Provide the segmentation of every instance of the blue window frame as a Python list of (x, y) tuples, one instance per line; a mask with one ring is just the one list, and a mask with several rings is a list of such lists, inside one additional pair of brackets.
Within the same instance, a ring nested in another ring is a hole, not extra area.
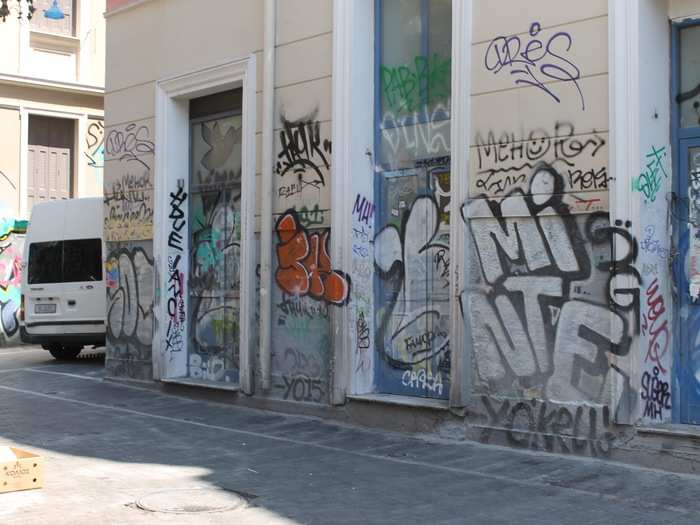
[[(375, 0), (375, 78), (374, 109), (375, 135), (374, 139), (375, 163), (378, 169), (395, 169), (396, 165), (386, 162), (382, 142), (382, 130), (441, 123), (446, 124), (450, 119), (451, 79), (451, 0)], [(412, 62), (384, 63), (387, 42), (401, 49), (406, 47), (417, 50)], [(397, 22), (406, 22), (403, 27), (396, 28), (395, 16), (387, 16), (388, 9), (394, 9), (393, 15), (405, 8), (410, 11), (411, 6), (415, 9), (415, 17)], [(391, 98), (400, 102), (398, 106), (391, 107)], [(394, 91), (394, 97), (387, 91)]]
[[(692, 234), (690, 226), (693, 205), (689, 189), (689, 152), (700, 147), (700, 64), (700, 48), (688, 42), (687, 37), (700, 38), (700, 20), (689, 20), (672, 24), (671, 50), (672, 54), (671, 99), (671, 128), (673, 160), (673, 189), (674, 241), (679, 253), (674, 259), (673, 272), (678, 292), (678, 308), (685, 309), (687, 318), (682, 321), (680, 315), (674, 317), (674, 332), (680, 336), (675, 338), (672, 402), (673, 422), (700, 424), (700, 396), (696, 388), (697, 381), (693, 373), (698, 355), (692, 342), (696, 341), (698, 325), (695, 320), (700, 319), (700, 306), (690, 300), (688, 277), (685, 266), (691, 243)], [(686, 54), (690, 51), (696, 64), (690, 84), (686, 76), (689, 70)], [(689, 118), (694, 110), (698, 119)]]
[[(374, 228), (375, 234), (374, 323), (376, 352), (374, 374), (377, 391), (382, 393), (445, 399), (449, 397), (451, 360), (449, 347), (450, 315), (449, 277), (450, 131), (451, 65), (451, 0), (375, 0), (374, 183)], [(399, 258), (389, 262), (386, 255), (401, 253)]]

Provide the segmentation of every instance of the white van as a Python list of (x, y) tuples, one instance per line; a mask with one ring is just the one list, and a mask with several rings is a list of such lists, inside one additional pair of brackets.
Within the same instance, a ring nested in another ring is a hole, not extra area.
[(20, 332), (22, 341), (31, 344), (39, 344), (57, 359), (75, 359), (85, 345), (102, 346), (105, 342), (106, 293), (102, 260), (103, 246), (103, 200), (99, 198), (77, 199), (51, 201), (34, 205), (25, 240), (21, 291)]

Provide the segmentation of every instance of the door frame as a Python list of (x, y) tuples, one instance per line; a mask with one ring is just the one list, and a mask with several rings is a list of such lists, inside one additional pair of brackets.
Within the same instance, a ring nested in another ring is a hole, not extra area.
[[(688, 322), (680, 323), (680, 330), (678, 339), (679, 345), (680, 366), (673, 376), (678, 379), (680, 398), (680, 410), (679, 419), (681, 423), (694, 424), (700, 424), (700, 420), (694, 422), (689, 420), (691, 416), (689, 408), (690, 390), (686, 385), (692, 380), (692, 369), (690, 361), (691, 329)], [(677, 143), (678, 170), (676, 178), (680, 189), (685, 188), (685, 193), (678, 193), (681, 202), (687, 202), (687, 210), (690, 214), (690, 199), (688, 195), (689, 171), (687, 152), (689, 148), (700, 148), (700, 136), (692, 138), (680, 139)], [(678, 255), (676, 284), (678, 288), (679, 312), (692, 305), (689, 295), (689, 281), (685, 269), (686, 257), (685, 250), (681, 249)], [(688, 238), (688, 250), (690, 250), (690, 240), (688, 221), (684, 221), (681, 214), (676, 214), (676, 221), (678, 225), (678, 233), (679, 239)], [(686, 207), (681, 205), (681, 210), (685, 211)], [(700, 309), (700, 303), (694, 306)], [(690, 320), (690, 311), (686, 320)]]
[(683, 235), (688, 229), (687, 220), (684, 225), (677, 208), (677, 203), (682, 202), (681, 195), (687, 195), (688, 183), (688, 174), (682, 172), (681, 150), (684, 142), (700, 139), (700, 126), (681, 130), (679, 106), (675, 98), (680, 91), (680, 51), (679, 42), (680, 32), (683, 28), (700, 25), (700, 17), (671, 23), (671, 91), (670, 95), (671, 117), (671, 143), (673, 174), (672, 179), (672, 189), (674, 200), (671, 204), (673, 215), (673, 244), (678, 251), (673, 266), (673, 281), (678, 290), (676, 297), (676, 310), (680, 314), (674, 316), (674, 332), (679, 337), (674, 337), (673, 360), (678, 366), (673, 366), (672, 377), (672, 421), (677, 424), (688, 420), (687, 390), (682, 386), (687, 370), (686, 363), (687, 353), (683, 351), (688, 335), (681, 321), (681, 313), (687, 291), (688, 281), (685, 271), (681, 242)]
[[(254, 235), (255, 230), (256, 116), (256, 57), (252, 54), (240, 59), (159, 80), (155, 90), (155, 176), (154, 255), (157, 280), (154, 307), (156, 318), (153, 341), (153, 359), (154, 379), (177, 382), (177, 378), (187, 376), (187, 352), (168, 353), (166, 349), (166, 332), (168, 325), (167, 295), (169, 285), (168, 258), (172, 251), (168, 244), (170, 194), (181, 191), (188, 192), (190, 141), (189, 100), (239, 87), (243, 87), (242, 124), (242, 175), (241, 218), (242, 224), (241, 247), (241, 286), (240, 325), (240, 389), (247, 394), (253, 394), (252, 358), (254, 349), (256, 287), (255, 283), (256, 253)], [(188, 254), (184, 254), (181, 274), (188, 275)], [(184, 342), (188, 341), (186, 321), (182, 335)], [(187, 290), (183, 292), (185, 313), (187, 311)], [(212, 382), (211, 388), (220, 388)]]

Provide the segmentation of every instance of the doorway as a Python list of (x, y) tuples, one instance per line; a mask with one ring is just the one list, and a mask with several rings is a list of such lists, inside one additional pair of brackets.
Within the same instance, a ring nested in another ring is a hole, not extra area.
[(677, 196), (675, 206), (679, 253), (675, 269), (678, 292), (680, 362), (675, 374), (680, 396), (680, 422), (690, 424), (700, 424), (700, 21), (678, 23), (673, 26), (673, 126), (675, 157), (675, 191)]
[(240, 374), (241, 226), (241, 198), (242, 88), (190, 100), (190, 151), (191, 163), (189, 179), (189, 287), (189, 331), (188, 369), (190, 379), (237, 384)]

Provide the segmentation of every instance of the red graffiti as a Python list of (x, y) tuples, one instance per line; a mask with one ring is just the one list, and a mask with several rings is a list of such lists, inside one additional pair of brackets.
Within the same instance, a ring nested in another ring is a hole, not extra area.
[(289, 294), (301, 296), (308, 295), (317, 300), (323, 300), (341, 306), (347, 302), (350, 290), (350, 279), (345, 273), (331, 268), (331, 261), (328, 252), (328, 245), (330, 233), (328, 229), (317, 232), (310, 233), (303, 227), (295, 210), (287, 210), (277, 222), (276, 227), (279, 243), (277, 247), (278, 267), (275, 275), (277, 283), (283, 291)]
[(660, 319), (666, 312), (664, 300), (663, 296), (659, 292), (658, 279), (655, 278), (647, 288), (646, 295), (647, 312), (643, 314), (641, 330), (642, 334), (646, 335), (648, 330), (649, 340), (649, 344), (645, 362), (653, 362), (664, 375), (668, 371), (662, 366), (661, 361), (668, 350), (669, 344), (669, 338), (668, 319)]

